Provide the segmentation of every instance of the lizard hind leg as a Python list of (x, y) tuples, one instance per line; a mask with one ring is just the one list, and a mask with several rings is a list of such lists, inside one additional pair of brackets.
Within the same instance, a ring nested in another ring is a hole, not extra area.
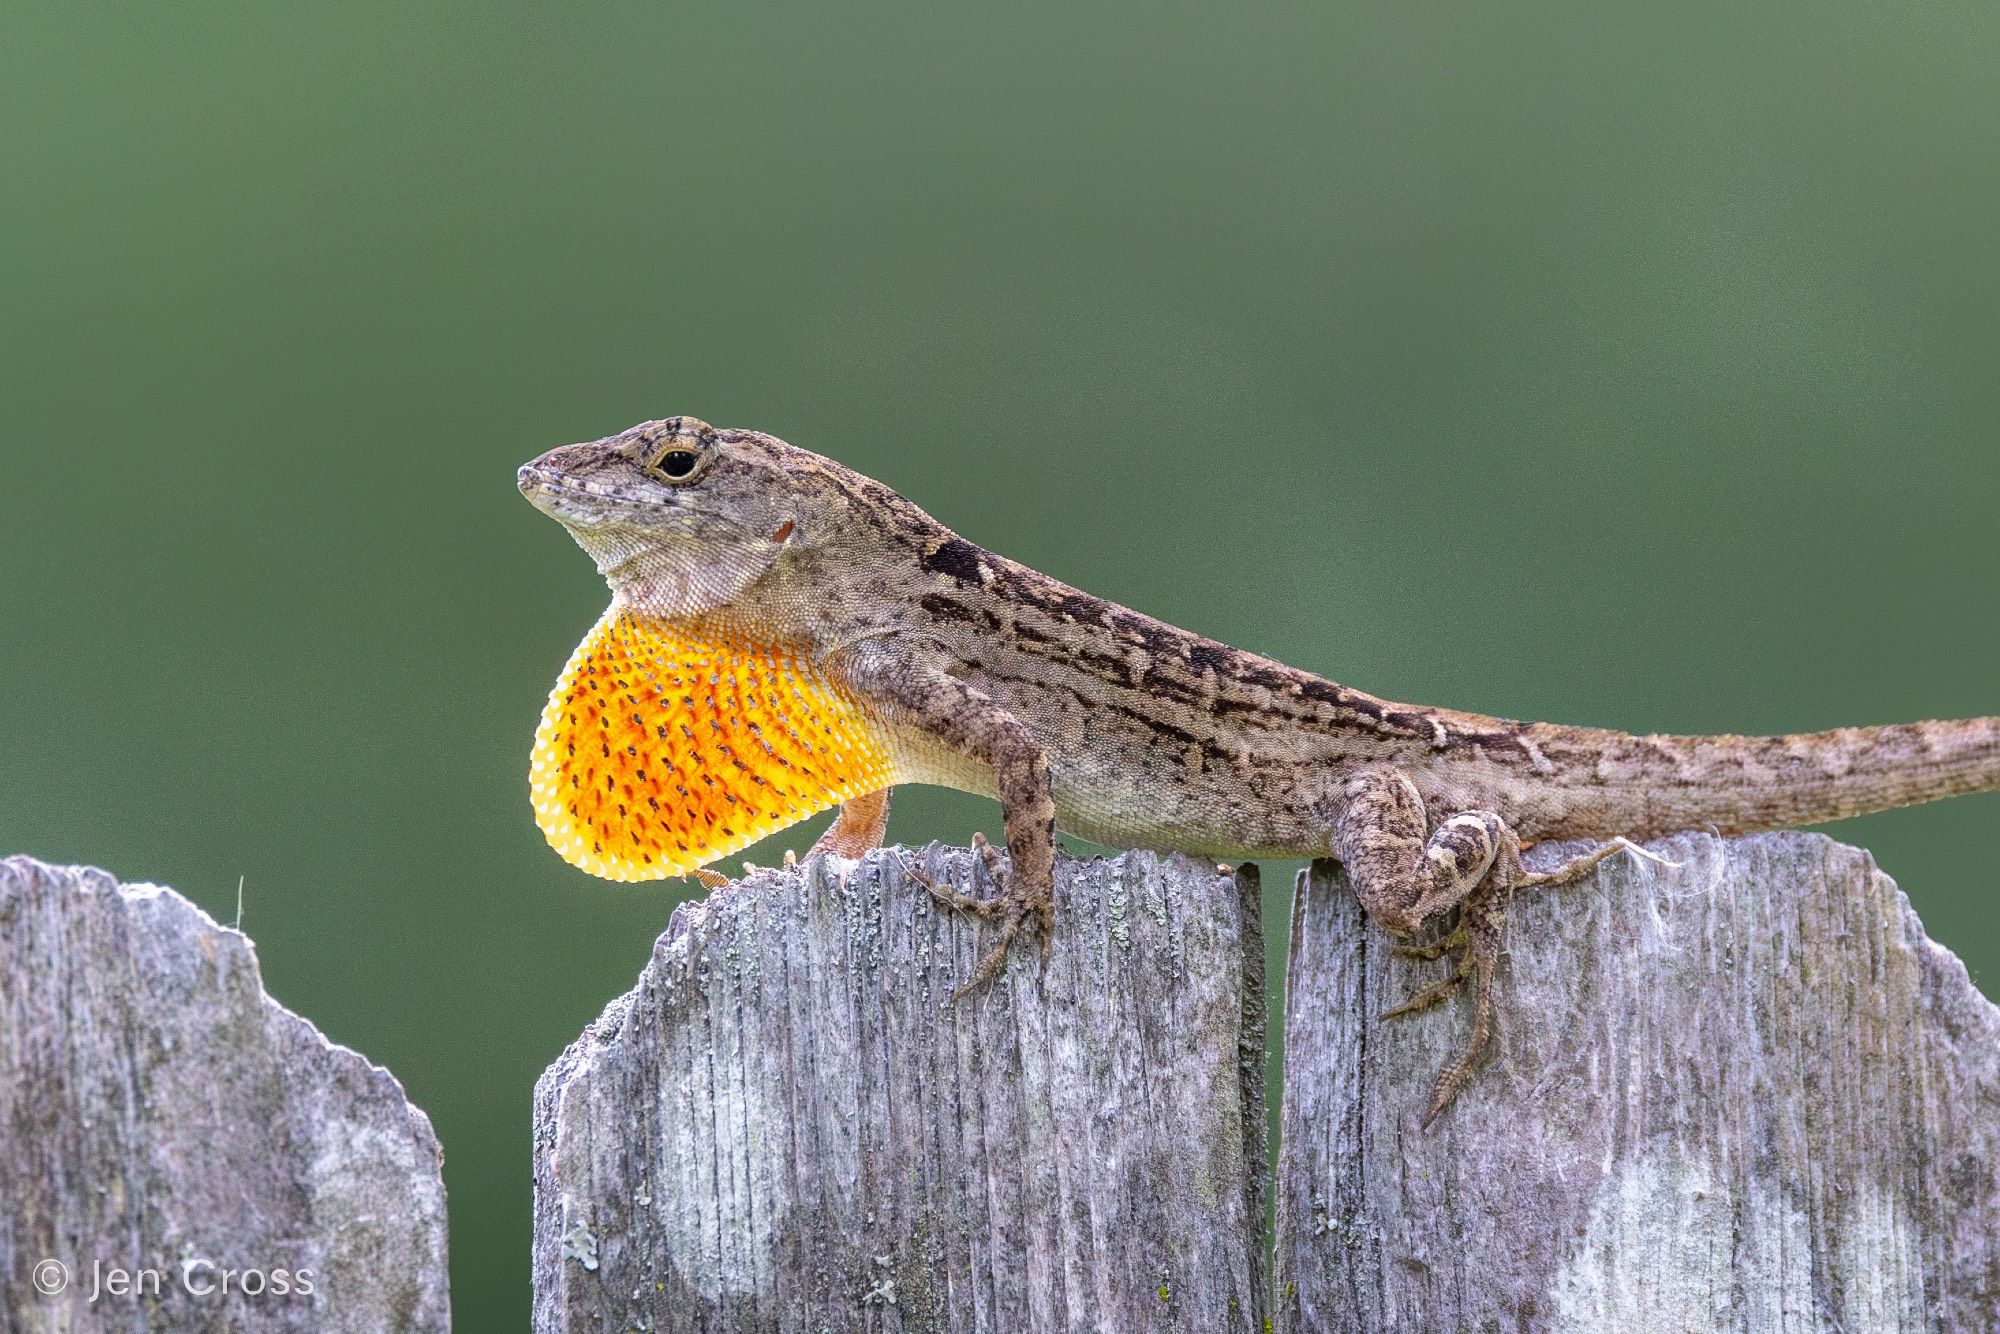
[(1451, 815), (1431, 834), (1423, 801), (1410, 777), (1394, 768), (1369, 768), (1357, 773), (1345, 783), (1334, 827), (1334, 854), (1347, 868), (1360, 903), (1372, 921), (1398, 937), (1408, 937), (1464, 900), (1500, 861), (1518, 862), (1520, 841), (1496, 813), (1480, 811)]
[(1608, 855), (1634, 846), (1619, 839), (1544, 872), (1527, 872), (1521, 861), (1521, 839), (1496, 812), (1472, 811), (1449, 815), (1431, 832), (1420, 794), (1407, 775), (1393, 768), (1370, 768), (1355, 774), (1345, 786), (1334, 830), (1334, 854), (1344, 864), (1361, 906), (1375, 924), (1405, 939), (1456, 907), (1460, 911), (1455, 929), (1432, 946), (1403, 946), (1398, 952), (1423, 959), (1458, 954), (1453, 974), (1385, 1012), (1384, 1017), (1406, 1015), (1432, 1007), (1470, 981), (1473, 992), (1473, 1030), (1463, 1051), (1438, 1077), (1422, 1121), (1428, 1126), (1448, 1106), (1470, 1076), (1492, 1033), (1494, 982), (1507, 910), (1516, 889), (1558, 886), (1576, 880)]

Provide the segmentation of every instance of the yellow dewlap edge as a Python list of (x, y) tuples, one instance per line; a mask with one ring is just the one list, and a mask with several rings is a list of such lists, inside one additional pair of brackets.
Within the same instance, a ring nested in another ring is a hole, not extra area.
[(798, 658), (713, 627), (650, 617), (613, 607), (574, 650), (540, 717), (530, 767), (531, 796), (538, 824), (551, 846), (568, 862), (596, 876), (621, 882), (678, 877), (851, 797), (889, 787), (896, 781), (887, 740), (852, 696)]

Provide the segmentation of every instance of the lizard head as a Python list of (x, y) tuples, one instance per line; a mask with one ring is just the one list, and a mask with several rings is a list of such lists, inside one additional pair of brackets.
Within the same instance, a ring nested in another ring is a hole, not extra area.
[(866, 583), (854, 573), (908, 502), (827, 460), (756, 432), (717, 430), (691, 417), (642, 423), (614, 437), (556, 448), (519, 470), (519, 487), (531, 502), (563, 524), (593, 558), (614, 592), (611, 606), (573, 652), (542, 713), (529, 770), (537, 823), (565, 859), (594, 874), (617, 880), (650, 880), (684, 873), (829, 806), (897, 781), (888, 744), (867, 710), (817, 667), (817, 634), (849, 625), (837, 609)]
[(776, 567), (806, 565), (798, 558), (811, 543), (837, 540), (852, 492), (838, 483), (839, 465), (756, 432), (719, 430), (686, 416), (643, 423), (612, 437), (556, 448), (519, 469), (518, 486), (531, 503), (563, 524), (596, 563), (621, 606), (669, 618), (696, 615), (734, 604)]

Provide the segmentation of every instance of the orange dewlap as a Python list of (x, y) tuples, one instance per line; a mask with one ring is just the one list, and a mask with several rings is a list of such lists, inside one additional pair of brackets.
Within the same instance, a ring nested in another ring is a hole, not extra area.
[(551, 845), (572, 865), (608, 880), (643, 881), (682, 875), (841, 801), (890, 786), (894, 780), (886, 739), (847, 692), (789, 653), (752, 643), (712, 627), (645, 616), (613, 607), (574, 651), (541, 717), (531, 764), (531, 790), (538, 823)]

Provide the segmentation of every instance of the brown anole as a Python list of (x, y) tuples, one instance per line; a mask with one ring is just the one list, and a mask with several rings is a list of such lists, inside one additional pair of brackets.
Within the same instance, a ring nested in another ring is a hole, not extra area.
[[(1335, 857), (1372, 921), (1405, 938), (1458, 907), (1458, 930), (1429, 951), (1463, 950), (1455, 975), (1400, 1008), (1429, 1004), (1469, 977), (1476, 985), (1473, 1041), (1439, 1078), (1428, 1116), (1447, 1105), (1488, 1037), (1501, 919), (1510, 891), (1568, 883), (1626, 843), (1688, 828), (1740, 832), (1800, 825), (2000, 786), (2000, 717), (1769, 737), (1636, 735), (1394, 703), (1192, 633), (1090, 595), (972, 544), (884, 485), (767, 435), (676, 417), (548, 452), (519, 471), (521, 491), (573, 533), (611, 585), (612, 605), (572, 657), (544, 711), (531, 769), (537, 821), (565, 858), (599, 876), (636, 881), (682, 875), (837, 802), (841, 813), (817, 846), (853, 857), (882, 841), (892, 785), (928, 782), (1000, 799), (1008, 860), (977, 839), (998, 890), (987, 900), (933, 886), (940, 899), (999, 924), (998, 939), (965, 988), (990, 980), (1023, 927), (1037, 925), (1048, 950), (1057, 828), (1107, 845), (1181, 850), (1223, 857)], [(1522, 845), (1551, 838), (1609, 841), (1546, 872), (1523, 868)]]

